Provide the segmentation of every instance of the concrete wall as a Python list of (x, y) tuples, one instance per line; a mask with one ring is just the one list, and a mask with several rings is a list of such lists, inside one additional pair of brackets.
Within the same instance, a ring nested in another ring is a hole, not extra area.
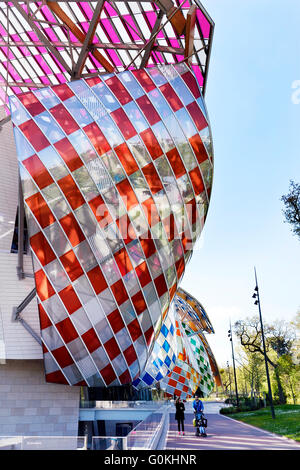
[(9, 360), (4, 364), (0, 364), (0, 436), (22, 436), (26, 435), (37, 436), (77, 436), (78, 428), (80, 387), (72, 387), (64, 385), (45, 383), (43, 360)]

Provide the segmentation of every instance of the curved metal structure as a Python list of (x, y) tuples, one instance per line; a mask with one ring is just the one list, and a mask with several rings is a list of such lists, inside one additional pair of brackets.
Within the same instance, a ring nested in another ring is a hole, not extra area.
[(41, 87), (57, 85), (79, 78), (85, 78), (108, 72), (115, 73), (125, 70), (156, 66), (162, 64), (189, 63), (204, 93), (212, 41), (214, 24), (199, 0), (147, 0), (143, 1), (121, 0), (76, 1), (72, 0), (24, 1), (13, 0), (9, 2), (0, 2), (0, 104), (4, 105), (7, 112), (7, 97)]

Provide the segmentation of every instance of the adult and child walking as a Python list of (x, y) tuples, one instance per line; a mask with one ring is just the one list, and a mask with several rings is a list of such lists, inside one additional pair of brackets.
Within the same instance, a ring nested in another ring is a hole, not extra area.
[[(207, 437), (205, 430), (205, 422), (203, 414), (204, 414), (204, 409), (203, 402), (196, 395), (193, 405), (194, 417), (195, 415), (194, 421), (194, 425), (196, 428), (196, 436)], [(184, 425), (185, 415), (184, 416), (185, 408), (184, 404), (179, 397), (177, 398), (175, 404), (176, 407), (175, 420), (177, 420), (178, 426), (178, 435), (185, 435), (184, 429)]]

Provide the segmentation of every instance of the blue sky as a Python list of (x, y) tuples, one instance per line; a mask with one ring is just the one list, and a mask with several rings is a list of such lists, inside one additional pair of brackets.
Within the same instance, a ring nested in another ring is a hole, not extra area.
[(293, 83), (300, 79), (300, 1), (294, 0), (201, 0), (215, 23), (215, 29), (206, 96), (206, 100), (212, 128), (215, 158), (214, 182), (210, 206), (205, 227), (183, 279), (182, 287), (201, 301), (206, 308), (216, 333), (207, 337), (220, 366), (225, 365), (227, 360), (231, 361), (231, 350), (227, 335), (228, 323), (258, 314), (257, 307), (253, 305), (254, 264), (257, 270), (263, 318), (267, 322), (278, 320), (292, 321), (300, 307), (300, 242), (292, 233), (289, 225), (284, 222), (280, 197), (288, 192), (290, 178), (300, 182), (300, 105), (293, 102)]

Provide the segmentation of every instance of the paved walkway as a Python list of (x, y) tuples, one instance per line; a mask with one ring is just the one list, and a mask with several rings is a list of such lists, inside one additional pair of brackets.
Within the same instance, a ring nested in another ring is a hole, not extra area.
[(177, 423), (175, 420), (175, 412), (172, 410), (170, 414), (170, 424), (166, 440), (165, 449), (200, 450), (300, 450), (300, 443), (287, 439), (231, 419), (223, 415), (219, 415), (219, 410), (223, 405), (219, 403), (204, 403), (205, 411), (205, 417), (208, 419), (207, 438), (195, 437), (195, 429), (192, 424), (193, 418), (192, 407), (192, 403), (186, 403), (185, 422), (185, 435), (178, 436)]

